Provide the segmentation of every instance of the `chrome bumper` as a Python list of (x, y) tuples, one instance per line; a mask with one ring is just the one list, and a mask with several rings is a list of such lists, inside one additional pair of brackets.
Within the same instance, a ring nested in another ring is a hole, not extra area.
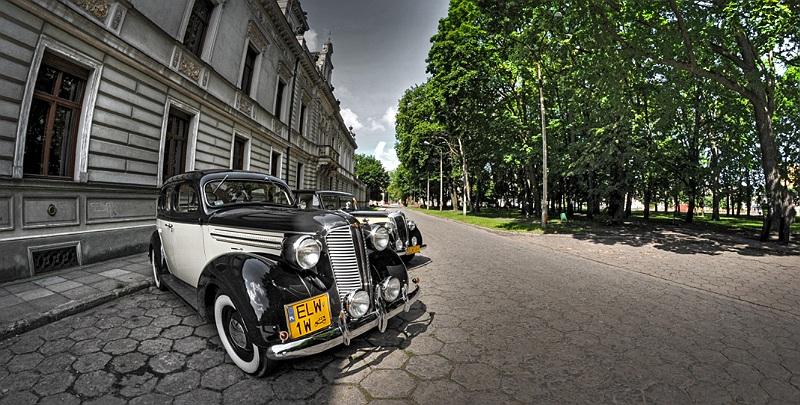
[(383, 313), (381, 308), (356, 320), (348, 322), (339, 322), (339, 326), (322, 331), (312, 336), (291, 342), (273, 345), (266, 349), (266, 357), (272, 360), (283, 360), (313, 355), (324, 351), (341, 344), (349, 344), (350, 340), (374, 328), (383, 322), (383, 326), (385, 329), (385, 322), (402, 312), (407, 312), (410, 308), (419, 298), (421, 290), (418, 284), (415, 290), (407, 295), (407, 301), (400, 300), (396, 302)]

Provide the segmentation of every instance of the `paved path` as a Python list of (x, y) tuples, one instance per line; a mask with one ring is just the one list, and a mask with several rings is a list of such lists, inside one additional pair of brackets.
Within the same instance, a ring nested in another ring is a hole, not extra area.
[(55, 318), (61, 319), (65, 314), (74, 313), (82, 307), (100, 301), (107, 301), (123, 292), (146, 288), (152, 278), (152, 271), (147, 254), (140, 254), (39, 275), (35, 277), (11, 282), (0, 283), (0, 339), (48, 322)]
[(342, 348), (304, 360), (284, 363), (267, 379), (246, 378), (224, 357), (212, 326), (201, 322), (186, 305), (170, 294), (153, 291), (135, 294), (0, 343), (0, 403), (42, 403), (96, 400), (102, 403), (247, 403), (417, 403), (421, 404), (502, 403), (800, 403), (800, 318), (784, 311), (766, 308), (672, 280), (641, 273), (638, 265), (666, 266), (675, 255), (648, 261), (638, 256), (633, 264), (611, 259), (582, 258), (568, 250), (593, 243), (576, 239), (501, 235), (413, 213), (429, 244), (426, 253), (432, 261), (413, 270), (425, 287), (423, 299), (405, 319), (393, 321), (385, 335), (374, 332)]

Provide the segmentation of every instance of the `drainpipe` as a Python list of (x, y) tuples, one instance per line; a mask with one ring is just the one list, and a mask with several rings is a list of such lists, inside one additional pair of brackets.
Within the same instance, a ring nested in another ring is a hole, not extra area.
[(297, 72), (299, 62), (299, 58), (300, 57), (296, 58), (293, 70), (292, 82), (290, 96), (290, 101), (288, 125), (288, 131), (287, 136), (288, 144), (286, 150), (286, 163), (285, 180), (288, 185), (289, 182), (289, 177), (291, 164), (290, 163), (290, 156), (292, 133), (292, 127), (293, 113), (295, 102), (295, 92)]

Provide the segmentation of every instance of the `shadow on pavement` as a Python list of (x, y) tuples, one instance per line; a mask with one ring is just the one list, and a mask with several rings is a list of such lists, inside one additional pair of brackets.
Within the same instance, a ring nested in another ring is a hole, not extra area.
[(800, 251), (796, 244), (781, 245), (774, 241), (768, 242), (763, 242), (738, 236), (715, 233), (704, 232), (683, 228), (662, 227), (654, 228), (642, 226), (622, 226), (611, 230), (589, 231), (574, 234), (573, 238), (606, 245), (624, 245), (638, 247), (651, 245), (657, 249), (680, 254), (694, 254), (717, 255), (727, 252), (748, 256), (795, 256), (800, 255)]
[(428, 257), (417, 254), (411, 261), (406, 264), (408, 270), (414, 270), (427, 265), (433, 261)]

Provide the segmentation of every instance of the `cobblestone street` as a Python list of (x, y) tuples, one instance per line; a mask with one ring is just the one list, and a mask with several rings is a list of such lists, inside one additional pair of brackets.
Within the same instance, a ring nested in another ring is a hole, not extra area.
[[(586, 403), (800, 403), (800, 319), (785, 308), (768, 304), (787, 301), (768, 294), (787, 290), (779, 288), (759, 292), (758, 306), (727, 293), (727, 286), (759, 284), (746, 279), (751, 257), (728, 252), (723, 263), (732, 269), (723, 287), (702, 284), (707, 277), (688, 277), (705, 270), (711, 261), (698, 253), (661, 250), (656, 259), (648, 258), (651, 247), (611, 244), (601, 247), (611, 256), (576, 254), (583, 249), (597, 249), (596, 242), (557, 236), (538, 237), (496, 234), (457, 223), (412, 213), (429, 245), (411, 273), (422, 279), (423, 296), (412, 311), (393, 321), (385, 334), (373, 331), (345, 346), (310, 358), (280, 363), (274, 372), (262, 380), (246, 376), (223, 354), (213, 325), (205, 323), (175, 295), (149, 289), (0, 342), (0, 404), (53, 403), (64, 405), (81, 402), (146, 404), (265, 403), (405, 404)], [(772, 278), (764, 276), (767, 267), (751, 273), (763, 279), (793, 280), (787, 272), (799, 273), (797, 256), (760, 258), (776, 264)], [(668, 271), (672, 259), (680, 260), (682, 272)], [(716, 268), (713, 278), (725, 279), (724, 268)], [(697, 255), (694, 267), (686, 264)]]

